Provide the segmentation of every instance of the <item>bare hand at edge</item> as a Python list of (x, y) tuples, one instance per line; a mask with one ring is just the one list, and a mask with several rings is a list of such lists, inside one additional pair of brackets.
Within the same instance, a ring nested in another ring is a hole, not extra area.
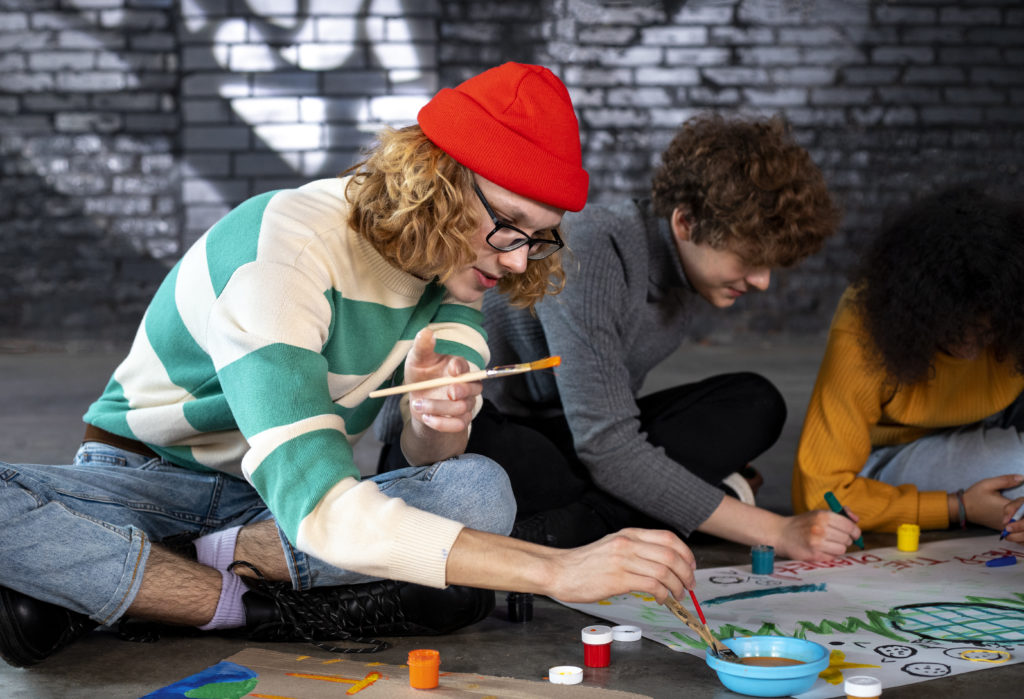
[(964, 491), (964, 504), (967, 521), (1001, 531), (1005, 521), (1004, 516), (1004, 511), (1010, 501), (1000, 491), (1019, 485), (1024, 480), (1024, 476), (1017, 474), (1009, 474), (980, 480)]

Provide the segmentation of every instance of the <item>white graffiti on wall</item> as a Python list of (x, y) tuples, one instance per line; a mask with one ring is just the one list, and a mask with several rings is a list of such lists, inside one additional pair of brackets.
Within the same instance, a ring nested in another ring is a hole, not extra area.
[[(336, 0), (328, 3), (315, 0), (249, 0), (246, 16), (221, 17), (205, 10), (202, 0), (186, 0), (182, 3), (183, 25), (190, 36), (203, 36), (214, 60), (228, 74), (218, 87), (219, 95), (233, 111), (272, 150), (296, 172), (310, 177), (321, 173), (329, 146), (345, 137), (333, 138), (331, 122), (343, 119), (352, 130), (373, 134), (382, 126), (412, 123), (418, 110), (435, 90), (435, 76), (425, 71), (414, 38), (424, 25), (401, 15), (401, 2), (390, 3), (394, 15), (367, 14), (369, 2)], [(370, 56), (370, 64), (386, 73), (391, 94), (364, 95), (357, 99), (340, 100), (316, 95), (293, 96), (256, 93), (248, 78), (249, 73), (288, 71), (324, 72), (358, 66), (365, 55)]]

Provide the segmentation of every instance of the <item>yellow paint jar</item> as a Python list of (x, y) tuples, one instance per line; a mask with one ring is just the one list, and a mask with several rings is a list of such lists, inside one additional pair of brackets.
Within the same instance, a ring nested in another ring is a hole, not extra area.
[(897, 530), (897, 547), (899, 551), (912, 552), (917, 551), (919, 546), (920, 528), (917, 524), (904, 523), (899, 526)]

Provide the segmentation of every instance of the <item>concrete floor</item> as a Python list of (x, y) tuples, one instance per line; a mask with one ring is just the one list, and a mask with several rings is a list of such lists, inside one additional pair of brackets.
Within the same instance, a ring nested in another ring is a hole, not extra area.
[[(249, 646), (316, 655), (321, 652), (304, 644), (266, 644), (215, 636), (165, 637), (155, 644), (127, 643), (108, 631), (95, 631), (33, 669), (16, 669), (0, 663), (0, 698), (101, 697), (112, 699), (138, 697), (197, 672)], [(0, 459), (10, 462), (65, 463), (72, 457), (82, 432), (80, 416), (102, 389), (125, 348), (55, 352), (26, 345), (0, 345), (0, 381), (5, 399), (0, 405)], [(391, 639), (395, 645), (384, 653), (356, 658), (402, 665), (409, 649), (426, 646), (440, 651), (443, 671), (479, 673), (542, 681), (553, 664), (583, 664), (578, 630), (599, 620), (540, 597), (535, 601), (533, 622), (518, 624), (507, 621), (503, 594), (499, 592), (497, 609), (489, 618), (470, 628), (445, 637)], [(821, 351), (820, 340), (722, 347), (686, 346), (649, 377), (648, 388), (653, 389), (739, 368), (757, 370), (776, 383), (789, 401), (790, 415), (781, 440), (756, 463), (767, 479), (758, 499), (762, 505), (779, 512), (789, 511), (789, 473), (799, 429)], [(644, 639), (636, 644), (616, 643), (610, 668), (586, 670), (584, 685), (634, 692), (655, 697), (738, 697), (724, 688), (703, 660)], [(884, 691), (885, 698), (930, 697), (1022, 697), (1024, 664), (978, 671)], [(704, 540), (692, 544), (700, 567), (750, 564), (749, 547)], [(364, 440), (356, 454), (367, 473), (376, 455), (373, 440)], [(895, 535), (868, 535), (867, 546), (893, 546)], [(922, 541), (947, 535), (926, 532)]]

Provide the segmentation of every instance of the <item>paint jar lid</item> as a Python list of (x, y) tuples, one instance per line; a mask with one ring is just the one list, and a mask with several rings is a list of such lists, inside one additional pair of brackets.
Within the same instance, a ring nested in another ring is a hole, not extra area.
[(439, 651), (431, 649), (415, 649), (408, 652), (407, 663), (419, 665), (428, 664), (439, 664), (440, 660), (440, 656)]
[(619, 625), (612, 627), (613, 641), (637, 641), (641, 639), (642, 631), (639, 626), (627, 625)]
[(845, 678), (844, 689), (845, 693), (850, 697), (879, 697), (882, 690), (882, 685), (880, 680), (872, 676), (862, 675), (858, 675)]
[(594, 625), (582, 628), (582, 642), (588, 644), (595, 645), (611, 643), (613, 639), (613, 632), (610, 626), (602, 625)]
[(548, 675), (549, 681), (554, 684), (560, 684), (569, 685), (582, 683), (583, 677), (583, 672), (582, 668), (575, 666), (555, 666), (548, 669)]

